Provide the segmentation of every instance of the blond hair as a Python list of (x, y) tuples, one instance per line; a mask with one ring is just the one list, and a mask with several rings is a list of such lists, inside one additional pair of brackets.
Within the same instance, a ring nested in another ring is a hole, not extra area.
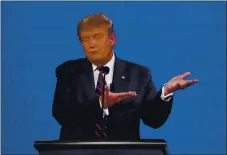
[(111, 20), (107, 18), (104, 14), (100, 13), (96, 13), (98, 14), (93, 14), (88, 16), (84, 18), (78, 23), (77, 30), (77, 35), (80, 41), (81, 39), (80, 34), (81, 30), (86, 29), (88, 27), (95, 27), (106, 26), (108, 30), (108, 35), (110, 35), (111, 36), (114, 32), (113, 28), (113, 24)]

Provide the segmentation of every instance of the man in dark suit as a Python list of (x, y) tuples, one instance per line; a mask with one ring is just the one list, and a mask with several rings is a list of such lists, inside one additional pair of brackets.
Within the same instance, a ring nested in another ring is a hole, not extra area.
[[(104, 14), (94, 14), (82, 19), (78, 25), (77, 32), (80, 41), (86, 54), (86, 58), (68, 61), (58, 66), (56, 70), (57, 81), (54, 98), (53, 107), (53, 116), (61, 126), (60, 140), (95, 140), (100, 138), (115, 140), (138, 140), (140, 137), (139, 129), (140, 119), (147, 125), (153, 128), (159, 128), (165, 123), (171, 111), (173, 99), (174, 91), (182, 89), (199, 81), (197, 80), (185, 80), (183, 79), (191, 74), (188, 72), (173, 78), (163, 86), (161, 90), (157, 91), (152, 80), (152, 76), (148, 68), (134, 63), (119, 59), (113, 51), (116, 39), (113, 29), (113, 24)], [(103, 83), (104, 77), (103, 66), (108, 66), (109, 72), (105, 78), (105, 83)], [(104, 93), (104, 103), (102, 97)], [(103, 91), (103, 85), (106, 85)]]

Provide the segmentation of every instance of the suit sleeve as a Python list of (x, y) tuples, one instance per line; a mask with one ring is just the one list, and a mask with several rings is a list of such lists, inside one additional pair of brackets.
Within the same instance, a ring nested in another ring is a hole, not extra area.
[(142, 120), (144, 123), (145, 124), (153, 128), (158, 128), (162, 126), (167, 120), (171, 112), (173, 100), (173, 96), (170, 101), (167, 102), (162, 100), (161, 97), (162, 90), (160, 90), (157, 92), (154, 84), (152, 80), (151, 75), (149, 70), (147, 70), (147, 75), (149, 76), (146, 76), (144, 84), (145, 84), (145, 95), (144, 100), (141, 107), (142, 110), (141, 111)]
[(54, 95), (54, 99), (53, 103), (52, 112), (53, 116), (62, 127), (73, 127), (77, 125), (81, 125), (82, 122), (81, 121), (79, 116), (81, 116), (82, 107), (76, 106), (78, 104), (71, 104), (72, 101), (69, 100), (71, 99), (70, 92), (70, 88), (67, 81), (65, 79), (61, 78), (57, 78), (57, 81)]
[[(59, 124), (63, 127), (72, 128), (79, 127), (83, 127), (85, 123), (86, 123), (89, 118), (90, 122), (93, 118), (92, 115), (94, 115), (92, 110), (94, 109), (93, 107), (89, 107), (88, 105), (92, 105), (88, 102), (95, 102), (94, 100), (92, 101), (83, 101), (83, 103), (78, 101), (76, 97), (75, 98), (76, 92), (72, 90), (72, 79), (69, 78), (64, 75), (62, 76), (57, 76), (56, 89), (55, 87), (54, 99), (52, 109), (52, 114), (53, 116)], [(98, 99), (97, 101), (96, 100), (98, 106)], [(87, 113), (85, 116), (85, 112)], [(94, 105), (96, 105), (97, 104), (93, 104)]]

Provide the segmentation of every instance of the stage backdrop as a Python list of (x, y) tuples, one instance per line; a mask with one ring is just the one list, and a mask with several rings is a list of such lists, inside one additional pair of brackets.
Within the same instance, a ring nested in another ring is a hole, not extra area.
[(167, 141), (170, 153), (175, 154), (224, 154), (226, 143), (226, 71), (225, 65), (226, 61), (226, 6), (225, 2), (2, 2), (2, 154), (28, 154), (37, 153), (33, 146), (34, 140), (50, 140), (57, 139), (59, 134), (59, 126), (53, 118), (51, 110), (56, 79), (55, 74), (56, 66), (70, 59), (76, 59), (85, 56), (76, 35), (77, 22), (83, 17), (93, 13), (103, 12), (114, 22), (117, 39), (115, 51), (118, 57), (147, 66), (152, 71), (153, 79), (158, 89), (166, 82), (176, 75), (191, 71), (191, 78), (199, 78), (199, 83), (183, 91), (178, 91), (175, 95), (175, 99), (172, 112), (166, 124), (158, 129), (152, 129), (141, 123), (141, 138), (162, 138)]

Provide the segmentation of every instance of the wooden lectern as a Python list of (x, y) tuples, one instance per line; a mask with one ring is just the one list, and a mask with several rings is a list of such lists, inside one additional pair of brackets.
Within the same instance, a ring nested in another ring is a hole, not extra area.
[(34, 147), (36, 148), (39, 153), (39, 155), (168, 155), (167, 150), (167, 145), (165, 141), (161, 139), (157, 140), (150, 140), (146, 139), (148, 140), (132, 141), (72, 141), (60, 141), (56, 140), (52, 141), (37, 141), (34, 143)]

